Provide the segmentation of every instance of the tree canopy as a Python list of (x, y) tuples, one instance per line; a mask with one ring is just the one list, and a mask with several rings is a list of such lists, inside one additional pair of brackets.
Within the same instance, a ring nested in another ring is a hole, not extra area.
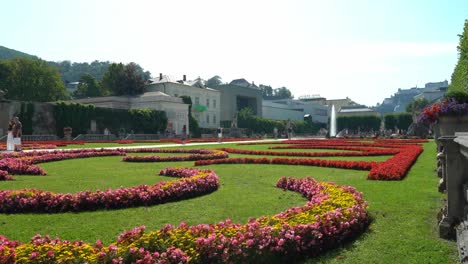
[(465, 20), (464, 28), (463, 32), (459, 37), (459, 44), (457, 48), (459, 54), (458, 61), (452, 74), (451, 79), (451, 83), (449, 87), (449, 91), (462, 91), (468, 94), (468, 20)]
[(93, 76), (89, 74), (85, 74), (80, 78), (78, 88), (73, 94), (74, 97), (94, 97), (106, 95), (104, 91), (101, 86)]
[(262, 92), (262, 95), (263, 99), (271, 100), (280, 99), (284, 99), (293, 98), (291, 91), (287, 88), (286, 87), (282, 87), (274, 89), (271, 86), (267, 85), (260, 84), (259, 87)]
[(418, 98), (409, 103), (406, 107), (406, 112), (412, 113), (416, 113), (421, 112), (424, 108), (430, 104), (430, 102), (425, 98)]
[(6, 92), (6, 98), (8, 99), (26, 101), (54, 101), (62, 99), (66, 99), (66, 91), (63, 83), (60, 78), (60, 74), (56, 68), (49, 66), (47, 62), (39, 59), (17, 58), (11, 60), (0, 63), (0, 75), (8, 74), (5, 76), (0, 76), (0, 88)]
[(207, 80), (206, 85), (208, 87), (214, 87), (222, 84), (223, 82), (222, 83), (222, 78), (220, 76), (216, 75), (211, 78)]
[(103, 89), (103, 93), (109, 93), (113, 95), (136, 95), (141, 94), (145, 92), (145, 81), (140, 72), (141, 68), (135, 63), (131, 63), (124, 65), (121, 63), (112, 63), (109, 67), (103, 77), (101, 84)]

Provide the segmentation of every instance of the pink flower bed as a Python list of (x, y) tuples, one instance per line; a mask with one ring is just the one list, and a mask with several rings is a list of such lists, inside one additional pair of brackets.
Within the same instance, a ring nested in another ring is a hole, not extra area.
[(89, 211), (101, 209), (113, 209), (154, 205), (193, 197), (213, 192), (219, 187), (218, 177), (212, 170), (185, 169), (181, 168), (179, 169), (168, 169), (160, 171), (160, 175), (165, 175), (182, 178), (178, 180), (159, 182), (151, 186), (145, 185), (141, 185), (133, 187), (102, 191), (84, 191), (73, 194), (68, 193), (64, 194), (33, 189), (15, 190), (6, 190), (0, 191), (0, 213), (25, 213), (29, 212), (46, 213)]
[(144, 226), (122, 233), (115, 242), (105, 247), (99, 240), (93, 245), (80, 241), (70, 242), (37, 235), (28, 243), (23, 244), (0, 236), (0, 262), (5, 263), (13, 263), (20, 259), (28, 259), (32, 262), (53, 263), (57, 262), (76, 263), (92, 262), (97, 263), (188, 263), (268, 263), (269, 259), (281, 262), (295, 262), (306, 256), (315, 256), (361, 234), (369, 224), (369, 219), (366, 211), (367, 205), (361, 194), (352, 187), (338, 186), (332, 183), (322, 183), (310, 178), (298, 179), (282, 177), (276, 187), (301, 193), (309, 201), (303, 206), (292, 208), (273, 216), (265, 216), (250, 220), (245, 224), (234, 223), (228, 219), (217, 224), (201, 224), (192, 226), (182, 223), (178, 226), (167, 225), (159, 230), (146, 232)]

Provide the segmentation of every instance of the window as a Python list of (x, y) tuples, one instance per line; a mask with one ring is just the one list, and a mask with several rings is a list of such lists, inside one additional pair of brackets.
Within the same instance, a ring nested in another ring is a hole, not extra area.
[(209, 115), (207, 113), (206, 118), (206, 123), (210, 124), (208, 123), (210, 123), (209, 120)]
[(199, 105), (199, 97), (195, 97), (195, 104), (198, 105)]
[(206, 99), (206, 105), (208, 109), (209, 107), (210, 103), (209, 105), (209, 99)]
[(217, 100), (213, 99), (213, 108), (216, 108), (216, 101)]
[(213, 115), (213, 123), (216, 124), (216, 115)]

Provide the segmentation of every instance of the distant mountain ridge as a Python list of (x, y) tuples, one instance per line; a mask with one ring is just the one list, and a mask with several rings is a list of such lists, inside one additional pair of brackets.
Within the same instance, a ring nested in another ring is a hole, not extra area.
[[(90, 74), (97, 80), (101, 80), (111, 63), (110, 61), (98, 61), (96, 60), (90, 63), (84, 62), (72, 62), (68, 60), (55, 62), (53, 61), (48, 61), (48, 64), (58, 69), (60, 73), (62, 80), (65, 84), (72, 82), (78, 82), (83, 74)], [(19, 58), (40, 59), (39, 57), (22, 52), (2, 46), (0, 46), (0, 60), (9, 60)], [(137, 64), (139, 68), (138, 69), (141, 73), (145, 80), (149, 79), (151, 77), (151, 73), (149, 71), (145, 71)]]
[(16, 58), (20, 57), (24, 57), (32, 59), (39, 59), (37, 58), (39, 57), (22, 52), (2, 46), (0, 46), (0, 59), (5, 60), (7, 60)]

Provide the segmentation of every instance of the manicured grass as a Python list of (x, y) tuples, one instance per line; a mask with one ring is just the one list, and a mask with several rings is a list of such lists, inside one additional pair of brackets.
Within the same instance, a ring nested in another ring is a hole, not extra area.
[(121, 147), (142, 146), (157, 146), (161, 145), (174, 144), (172, 143), (168, 143), (164, 142), (160, 143), (156, 143), (152, 142), (153, 143), (147, 142), (149, 143), (134, 143), (128, 144), (108, 143), (86, 143), (82, 145), (76, 144), (66, 145), (68, 146), (62, 147), (58, 147), (61, 148), (67, 149), (88, 148), (94, 148), (115, 147)]
[[(249, 217), (274, 214), (296, 205), (302, 205), (306, 200), (296, 193), (279, 190), (273, 186), (281, 176), (303, 177), (307, 175), (325, 181), (331, 181), (345, 185), (352, 185), (365, 194), (363, 198), (369, 202), (369, 213), (374, 219), (368, 232), (343, 247), (330, 252), (316, 259), (309, 259), (309, 263), (455, 263), (457, 259), (455, 243), (437, 238), (436, 215), (441, 206), (442, 195), (437, 192), (438, 179), (435, 174), (435, 143), (425, 143), (425, 150), (404, 180), (387, 182), (366, 180), (367, 171), (359, 171), (305, 166), (233, 164), (207, 166), (215, 171), (220, 177), (220, 189), (212, 194), (183, 201), (154, 206), (110, 211), (55, 214), (20, 214), (10, 215), (0, 214), (0, 233), (12, 239), (27, 241), (36, 233), (47, 234), (70, 240), (83, 240), (87, 242), (94, 242), (99, 238), (105, 243), (113, 242), (121, 231), (141, 225), (145, 225), (149, 231), (161, 227), (166, 223), (177, 224), (184, 220), (190, 224), (205, 223), (214, 223), (230, 218), (236, 222), (245, 223)], [(152, 183), (170, 178), (155, 175), (160, 169), (170, 166), (193, 166), (193, 162), (139, 163), (122, 162), (120, 157), (103, 157), (62, 161), (40, 164), (49, 174), (45, 176), (16, 176), (17, 182), (0, 182), (0, 189), (36, 188), (59, 192), (75, 192), (88, 189), (93, 190)], [(206, 148), (234, 147), (235, 144), (206, 145)], [(266, 145), (248, 146), (254, 150), (264, 150)], [(360, 160), (374, 160), (381, 157), (356, 157)], [(341, 159), (352, 160), (348, 157), (337, 157), (333, 159)], [(246, 155), (229, 155), (233, 157)]]

